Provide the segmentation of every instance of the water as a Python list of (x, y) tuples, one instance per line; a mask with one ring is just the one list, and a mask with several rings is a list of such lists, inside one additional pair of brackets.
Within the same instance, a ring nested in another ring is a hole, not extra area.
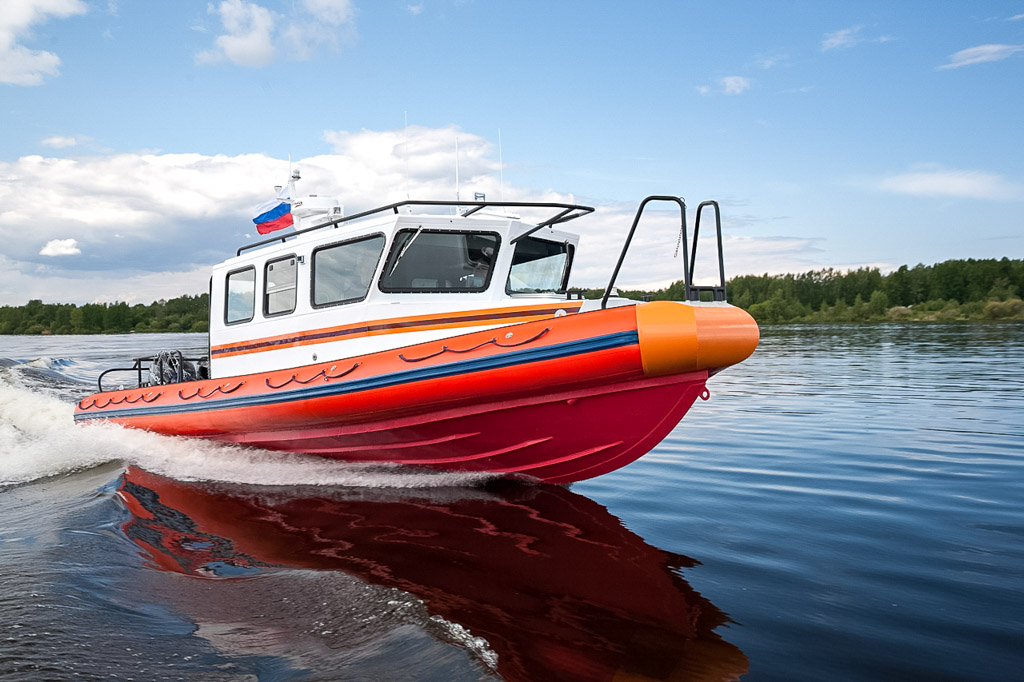
[(1017, 679), (1024, 664), (1024, 418), (1024, 325), (770, 327), (753, 359), (712, 379), (710, 402), (699, 402), (661, 447), (623, 470), (567, 488), (494, 482), (482, 478), (290, 459), (221, 445), (165, 438), (111, 426), (71, 424), (72, 403), (88, 393), (99, 370), (170, 346), (202, 352), (203, 336), (1, 337), (0, 401), (0, 679), (276, 680), (695, 679), (708, 680)]

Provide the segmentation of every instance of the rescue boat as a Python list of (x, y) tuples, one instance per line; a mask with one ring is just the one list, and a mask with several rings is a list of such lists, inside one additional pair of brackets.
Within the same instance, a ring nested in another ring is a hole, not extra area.
[[(593, 212), (592, 207), (562, 203), (405, 201), (347, 216), (338, 201), (312, 196), (288, 203), (296, 229), (242, 247), (213, 270), (210, 289), (209, 354), (201, 359), (170, 350), (100, 374), (97, 392), (76, 404), (76, 422), (103, 420), (163, 434), (213, 439), (278, 451), (315, 454), (338, 459), (501, 474), (561, 484), (601, 475), (630, 463), (655, 447), (679, 422), (698, 397), (708, 399), (707, 380), (713, 374), (750, 356), (759, 341), (758, 326), (746, 312), (726, 303), (719, 204), (703, 202), (696, 212), (691, 251), (683, 199), (654, 195), (641, 202), (602, 300), (587, 300), (567, 288), (579, 236), (562, 229), (565, 223)], [(645, 208), (653, 202), (673, 202), (679, 210), (685, 300), (640, 302), (617, 296), (614, 284)], [(700, 287), (692, 283), (702, 210), (714, 209), (720, 284)], [(133, 386), (104, 387), (104, 381), (126, 372), (134, 375)], [(542, 216), (527, 221), (523, 212)]]

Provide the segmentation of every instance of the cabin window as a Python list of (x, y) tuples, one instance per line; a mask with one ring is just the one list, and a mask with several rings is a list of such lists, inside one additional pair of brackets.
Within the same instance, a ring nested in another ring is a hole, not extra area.
[(567, 242), (556, 242), (528, 237), (518, 241), (515, 246), (512, 265), (505, 291), (511, 294), (522, 293), (565, 293), (574, 247)]
[(233, 324), (253, 320), (255, 303), (255, 267), (249, 267), (242, 270), (232, 272), (227, 275), (226, 284), (225, 319), (226, 324)]
[(265, 271), (264, 316), (272, 316), (290, 313), (295, 310), (296, 300), (297, 266), (295, 255), (291, 255), (283, 258), (268, 262)]
[(375, 235), (323, 247), (314, 251), (312, 259), (313, 266), (312, 303), (314, 307), (320, 307), (360, 301), (366, 297), (386, 241), (383, 235)]
[(496, 233), (460, 232), (425, 229), (421, 228), (401, 230), (396, 236), (383, 270), (379, 286), (382, 291), (397, 293), (459, 293), (484, 291), (489, 285), (500, 240)]

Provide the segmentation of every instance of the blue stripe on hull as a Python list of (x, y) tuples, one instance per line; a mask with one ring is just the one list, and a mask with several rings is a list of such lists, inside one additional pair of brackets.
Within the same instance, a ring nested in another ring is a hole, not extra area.
[(75, 420), (79, 421), (200, 412), (284, 403), (360, 392), (471, 373), (503, 368), (638, 344), (637, 331), (628, 331), (540, 348), (518, 351), (465, 361), (398, 372), (340, 383), (309, 387), (283, 392), (226, 398), (202, 403), (142, 407), (75, 414)]

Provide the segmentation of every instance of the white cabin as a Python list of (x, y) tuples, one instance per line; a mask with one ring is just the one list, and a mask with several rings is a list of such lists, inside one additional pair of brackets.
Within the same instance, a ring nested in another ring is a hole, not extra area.
[[(600, 307), (600, 302), (569, 298), (565, 293), (579, 236), (554, 228), (559, 224), (590, 212), (592, 208), (567, 204), (517, 204), (485, 202), (403, 202), (344, 218), (339, 203), (310, 196), (293, 202), (296, 230), (240, 248), (238, 254), (213, 268), (210, 304), (210, 377), (219, 378), (327, 362), (494, 327)], [(526, 207), (549, 210), (556, 215), (533, 226), (502, 209)], [(446, 205), (448, 214), (412, 211), (436, 210)]]

